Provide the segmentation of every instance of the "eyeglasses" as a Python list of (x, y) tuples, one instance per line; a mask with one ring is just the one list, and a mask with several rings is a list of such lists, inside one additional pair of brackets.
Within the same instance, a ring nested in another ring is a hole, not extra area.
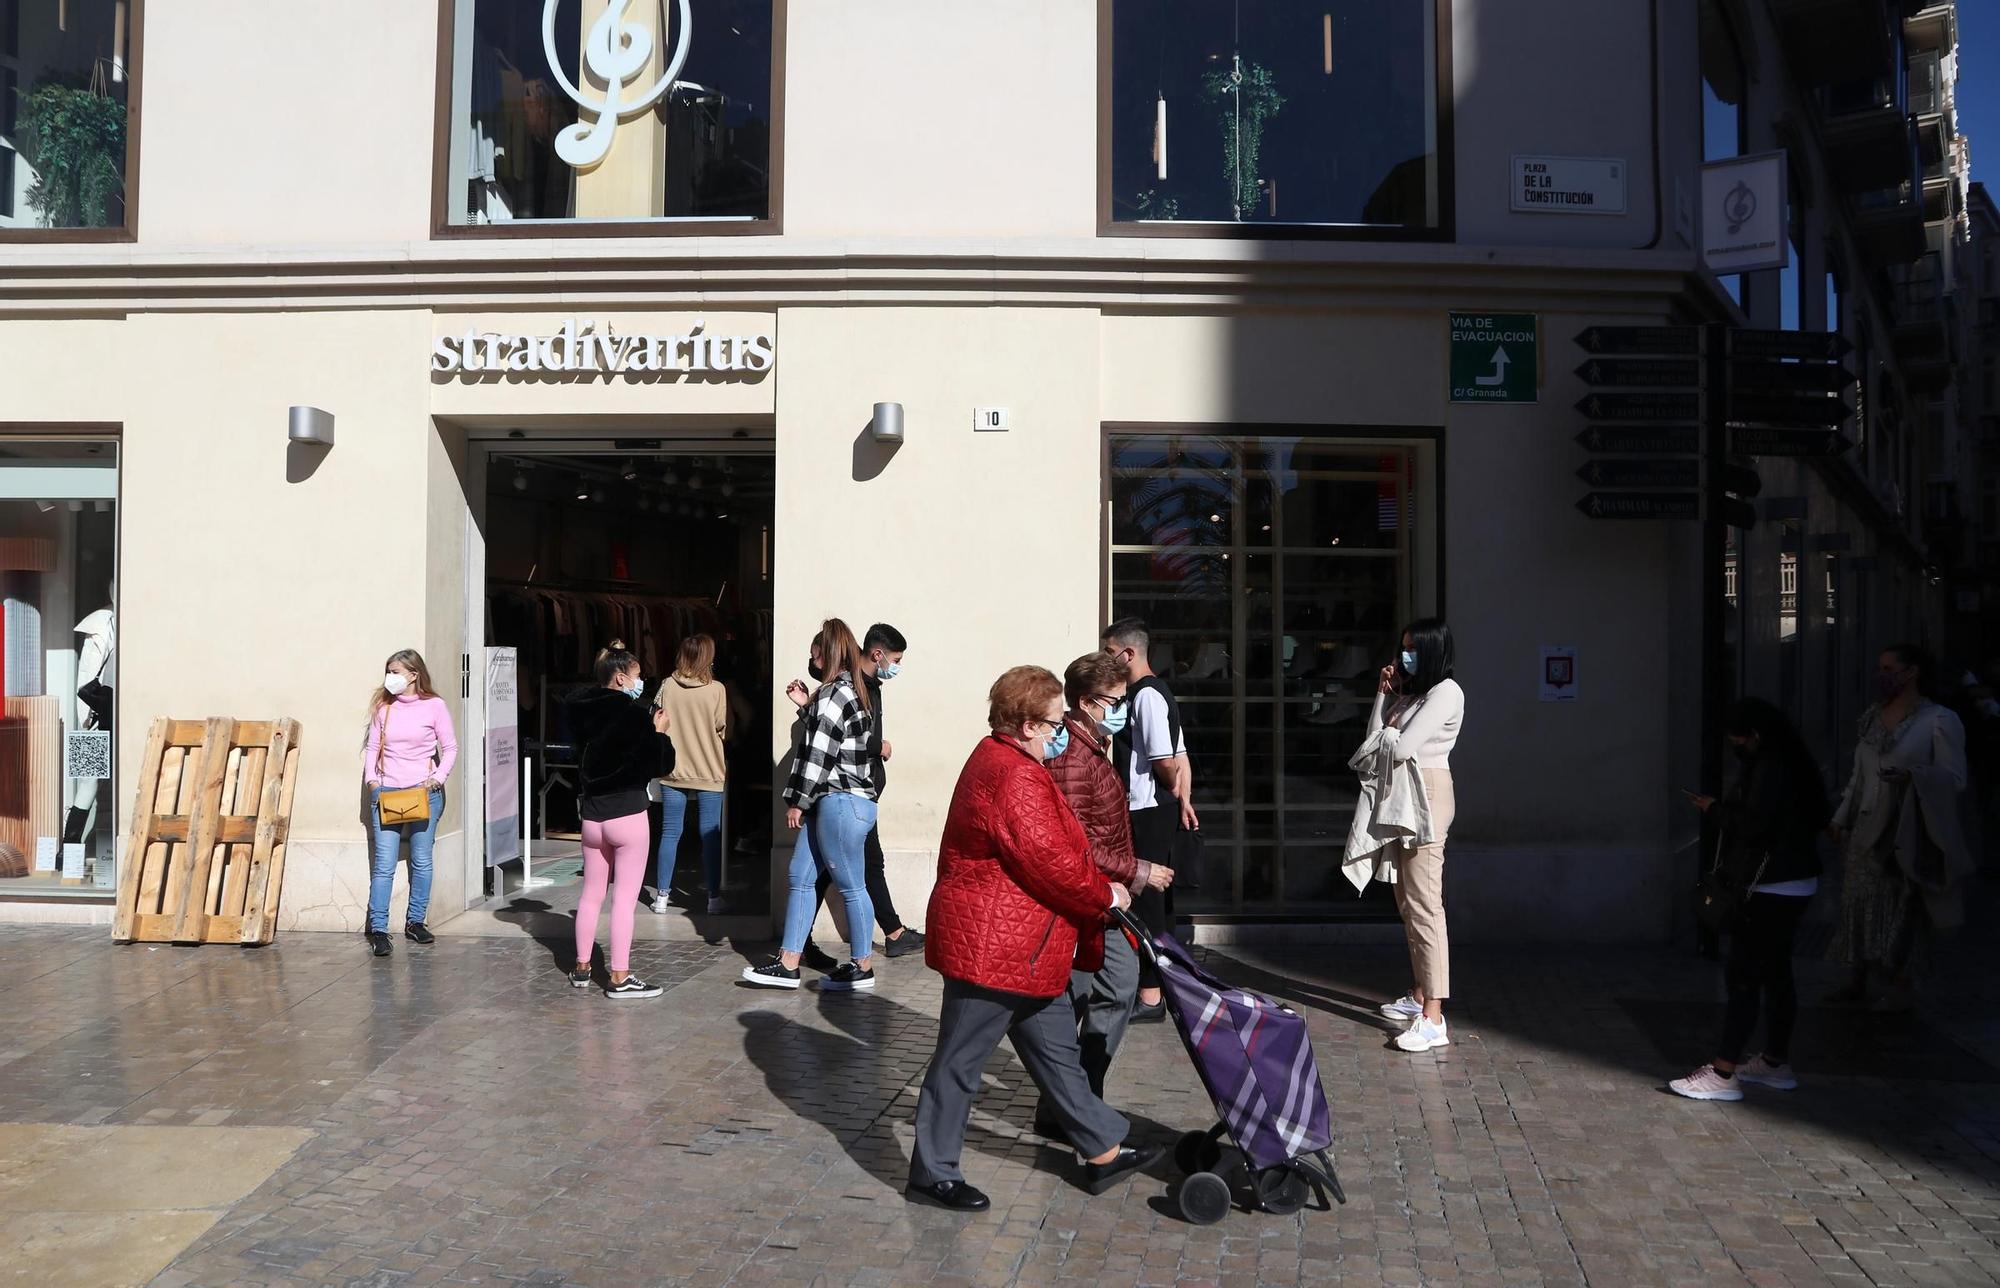
[(1052, 733), (1063, 726), (1064, 721), (1060, 718), (1055, 719), (1039, 718), (1031, 718), (1030, 723), (1048, 725)]
[(1107, 713), (1121, 708), (1127, 699), (1117, 698), (1102, 694), (1095, 694), (1086, 698), (1086, 702), (1099, 707)]

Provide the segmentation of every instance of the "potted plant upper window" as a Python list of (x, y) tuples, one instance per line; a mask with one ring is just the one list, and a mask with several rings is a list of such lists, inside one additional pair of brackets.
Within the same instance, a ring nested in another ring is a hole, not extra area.
[(27, 203), (38, 212), (44, 226), (55, 228), (102, 227), (122, 221), (127, 114), (126, 104), (90, 86), (47, 81), (21, 94), (14, 145), (36, 176), (26, 195)]

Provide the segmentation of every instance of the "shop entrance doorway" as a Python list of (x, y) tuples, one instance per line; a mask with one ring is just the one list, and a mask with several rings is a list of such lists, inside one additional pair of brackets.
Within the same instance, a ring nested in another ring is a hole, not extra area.
[[(723, 912), (765, 919), (768, 907), (773, 778), (771, 759), (773, 458), (766, 443), (493, 442), (483, 460), (483, 629), (474, 635), (488, 647), (513, 650), (518, 788), (527, 857), (486, 867), (486, 909), (498, 913), (524, 908), (557, 917), (574, 911), (582, 864), (577, 807), (577, 756), (566, 711), (566, 698), (589, 683), (599, 650), (622, 645), (642, 661), (649, 704), (662, 685), (671, 685), (682, 642), (699, 635), (714, 641), (713, 677), (727, 697), (726, 782), (721, 811)], [(665, 915), (710, 916), (697, 809), (690, 803), (672, 862), (647, 874)], [(658, 856), (663, 806), (654, 806), (650, 825)], [(484, 674), (483, 656), (468, 675)]]

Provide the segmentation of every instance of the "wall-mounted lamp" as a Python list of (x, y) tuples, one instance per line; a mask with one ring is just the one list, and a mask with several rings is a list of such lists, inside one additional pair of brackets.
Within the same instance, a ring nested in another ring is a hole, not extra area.
[(901, 403), (887, 402), (874, 404), (871, 426), (871, 437), (878, 443), (901, 444), (904, 440), (904, 409)]
[(334, 443), (334, 418), (331, 413), (314, 407), (295, 405), (289, 408), (289, 438), (290, 442), (331, 448)]

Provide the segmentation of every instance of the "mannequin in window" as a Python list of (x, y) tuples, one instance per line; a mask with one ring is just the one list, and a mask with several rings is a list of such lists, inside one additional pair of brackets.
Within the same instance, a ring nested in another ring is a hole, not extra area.
[[(76, 634), (82, 637), (78, 658), (76, 695), (78, 704), (77, 729), (110, 731), (113, 707), (115, 631), (115, 612), (109, 605), (87, 615), (77, 624)], [(69, 806), (64, 829), (64, 843), (80, 842), (85, 838), (93, 809), (97, 804), (101, 779), (77, 778), (69, 782)], [(115, 583), (111, 593), (115, 604)]]

